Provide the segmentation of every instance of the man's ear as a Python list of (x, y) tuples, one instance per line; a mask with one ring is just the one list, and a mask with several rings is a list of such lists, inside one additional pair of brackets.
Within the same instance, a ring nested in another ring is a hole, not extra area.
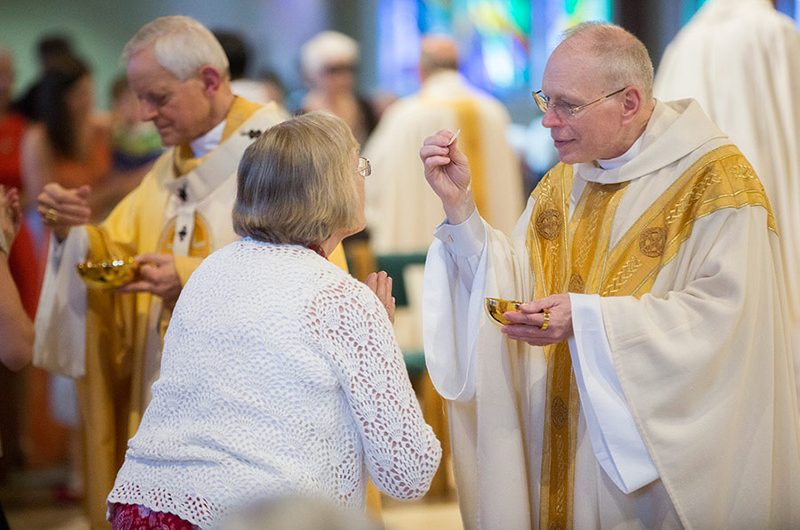
[(215, 68), (209, 65), (201, 67), (199, 74), (199, 78), (203, 84), (203, 90), (206, 95), (210, 96), (217, 92), (221, 86), (223, 81), (223, 75)]
[(639, 112), (643, 104), (643, 96), (641, 90), (635, 86), (630, 86), (622, 93), (623, 103), (623, 120), (626, 121), (632, 120)]

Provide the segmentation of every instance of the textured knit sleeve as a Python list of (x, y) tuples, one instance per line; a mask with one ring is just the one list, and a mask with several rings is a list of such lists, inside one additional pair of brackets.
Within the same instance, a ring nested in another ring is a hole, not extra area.
[(400, 499), (420, 498), (428, 489), (441, 457), (441, 447), (432, 430), (424, 421), (416, 397), (410, 384), (402, 357), (385, 310), (375, 295), (364, 285), (347, 278), (320, 291), (310, 306), (311, 330), (314, 341), (331, 362), (338, 376), (363, 443), (365, 464), (374, 482), (381, 491)]

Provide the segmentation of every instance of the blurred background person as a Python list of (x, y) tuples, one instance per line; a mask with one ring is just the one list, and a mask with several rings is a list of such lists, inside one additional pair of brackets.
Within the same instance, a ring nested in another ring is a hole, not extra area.
[(93, 191), (95, 207), (99, 210), (95, 213), (96, 219), (104, 219), (118, 202), (138, 185), (143, 177), (164, 150), (156, 127), (150, 122), (145, 122), (140, 119), (140, 105), (136, 96), (131, 89), (126, 77), (123, 73), (115, 79), (111, 86), (111, 106), (109, 115), (111, 139), (112, 168), (107, 180), (100, 187), (96, 187)]
[[(108, 177), (112, 168), (111, 145), (111, 133), (108, 120), (95, 111), (94, 80), (90, 70), (84, 61), (75, 57), (64, 57), (53, 65), (42, 78), (38, 93), (38, 113), (40, 121), (29, 128), (24, 139), (22, 157), (23, 171), (27, 180), (40, 189), (46, 184), (53, 182), (68, 188), (75, 188), (85, 185), (100, 187)], [(104, 211), (109, 205), (97, 203), (93, 212)], [(93, 221), (99, 220), (96, 212)]]
[(68, 36), (60, 34), (46, 34), (39, 39), (36, 48), (36, 55), (38, 63), (39, 73), (37, 77), (14, 103), (15, 109), (32, 121), (38, 121), (40, 117), (40, 89), (44, 77), (50, 70), (59, 65), (66, 59), (75, 57), (72, 42)]
[[(23, 181), (21, 167), (21, 147), (28, 121), (24, 115), (14, 110), (11, 105), (15, 76), (13, 57), (8, 49), (0, 44), (0, 186), (18, 190), (20, 203), (23, 211), (31, 204), (38, 191), (31, 188)], [(23, 451), (26, 413), (30, 386), (30, 374), (28, 370), (22, 373), (15, 373), (3, 363), (0, 367), (0, 445), (3, 449), (0, 455), (0, 484), (10, 470), (23, 468), (30, 454)], [(13, 279), (15, 291), (14, 297), (18, 297), (28, 318), (32, 319), (35, 314), (41, 277), (41, 264), (37, 251), (38, 247), (29, 228), (29, 223), (23, 216), (14, 237), (7, 240), (8, 247), (3, 258), (3, 266)], [(10, 304), (12, 300), (8, 285), (3, 287), (2, 296)], [(44, 378), (41, 391), (45, 393)], [(26, 448), (32, 449), (30, 442)]]
[(342, 118), (348, 125), (359, 143), (363, 145), (377, 124), (378, 118), (370, 102), (357, 92), (356, 82), (359, 59), (359, 45), (353, 38), (335, 31), (323, 31), (306, 42), (301, 49), (301, 67), (303, 75), (309, 89), (301, 104), (301, 112), (308, 112), (318, 110), (326, 110)]
[(367, 182), (367, 220), (372, 248), (378, 254), (425, 252), (433, 240), (433, 228), (443, 221), (444, 217), (441, 201), (426, 183), (422, 162), (417, 155), (424, 139), (433, 132), (443, 129), (460, 130), (459, 145), (468, 155), (473, 177), (472, 188), (480, 215), (509, 235), (524, 206), (520, 161), (505, 136), (511, 118), (502, 103), (486, 93), (470, 85), (459, 72), (459, 54), (456, 42), (448, 36), (432, 35), (422, 39), (419, 66), (421, 85), (419, 92), (404, 98), (389, 107), (364, 149), (364, 153), (373, 163), (376, 177)]
[(181, 293), (166, 335), (160, 378), (153, 386), (153, 397), (134, 436), (109, 498), (109, 517), (115, 530), (139, 528), (142, 521), (215, 527), (228, 512), (255, 502), (294, 494), (318, 497), (351, 509), (364, 510), (368, 476), (382, 492), (400, 499), (417, 499), (426, 493), (441, 457), (440, 444), (423, 418), (392, 331), (393, 302), (390, 277), (374, 273), (362, 284), (327, 260), (342, 239), (364, 228), (364, 181), (371, 174), (368, 160), (359, 157), (357, 143), (343, 119), (317, 111), (280, 123), (265, 131), (244, 153), (238, 172), (236, 201), (233, 210), (234, 229), (241, 238), (212, 254), (196, 270)]
[(156, 128), (151, 122), (145, 122), (140, 119), (140, 106), (137, 98), (131, 89), (125, 74), (121, 74), (113, 82), (111, 86), (111, 102), (110, 117), (112, 137), (112, 157), (114, 170), (120, 172), (149, 168), (152, 163), (163, 151), (160, 137)]
[[(0, 336), (2, 340), (0, 347), (0, 362), (5, 370), (19, 371), (29, 363), (32, 357), (33, 335), (33, 328), (30, 318), (26, 313), (11, 274), (8, 259), (10, 249), (21, 227), (22, 213), (18, 192), (15, 188), (7, 189), (0, 184)], [(2, 507), (0, 504), (0, 529), (7, 530), (9, 526)], [(0, 445), (0, 455), (4, 449)]]
[(751, 163), (766, 190), (776, 216), (780, 237), (784, 277), (786, 282), (797, 383), (800, 397), (800, 106), (796, 103), (800, 90), (800, 33), (792, 19), (777, 11), (770, 0), (708, 0), (666, 49), (656, 76), (654, 92), (661, 99), (695, 98), (716, 124), (727, 133)]
[(231, 80), (231, 90), (237, 95), (259, 103), (268, 103), (272, 100), (265, 84), (260, 80), (247, 77), (251, 54), (250, 48), (241, 34), (235, 31), (214, 31), (214, 35), (221, 44), (229, 62), (229, 69)]
[(258, 78), (259, 82), (263, 84), (265, 90), (269, 101), (273, 101), (283, 108), (286, 108), (287, 90), (286, 85), (280, 76), (276, 71), (267, 69), (268, 70), (262, 70)]
[[(35, 204), (35, 198), (39, 191), (39, 185), (23, 181), (22, 162), (22, 146), (28, 120), (20, 113), (15, 111), (11, 105), (12, 90), (14, 83), (14, 66), (13, 59), (9, 51), (0, 45), (0, 185), (19, 190), (20, 198), (23, 211)], [(39, 261), (35, 249), (35, 243), (29, 230), (28, 223), (23, 220), (8, 259), (11, 272), (14, 278), (27, 314), (32, 318), (35, 313), (40, 278)]]

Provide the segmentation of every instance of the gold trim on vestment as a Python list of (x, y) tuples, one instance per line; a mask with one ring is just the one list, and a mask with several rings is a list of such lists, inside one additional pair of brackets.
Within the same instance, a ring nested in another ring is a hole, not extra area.
[[(557, 164), (542, 180), (531, 196), (536, 200), (527, 232), (527, 243), (535, 285), (533, 294), (535, 299), (562, 292), (599, 293), (604, 296), (640, 296), (650, 290), (659, 271), (677, 255), (681, 245), (690, 236), (695, 221), (724, 208), (759, 206), (766, 209), (768, 229), (776, 231), (774, 217), (763, 187), (745, 158), (736, 147), (729, 145), (715, 149), (699, 159), (656, 200), (613, 248), (609, 250), (614, 215), (628, 183), (602, 185), (591, 182), (587, 184), (571, 219), (567, 221), (573, 177), (572, 166)], [(577, 428), (580, 406), (567, 341), (544, 348), (548, 366), (539, 515), (540, 528), (547, 530), (567, 530), (573, 527), (574, 474)]]
[[(659, 270), (676, 256), (682, 243), (690, 236), (695, 221), (724, 208), (739, 208), (747, 206), (760, 206), (766, 209), (768, 229), (777, 233), (774, 216), (763, 186), (742, 154), (735, 146), (727, 145), (716, 149), (700, 158), (669, 188), (661, 196), (622, 237), (611, 253), (608, 262), (614, 266), (606, 273), (600, 294), (604, 296), (632, 295), (638, 297), (650, 290)], [(654, 232), (659, 232), (658, 238), (662, 240), (662, 251), (656, 253)], [(651, 251), (643, 253), (642, 244)]]
[[(225, 124), (221, 138), (221, 142), (225, 141), (262, 107), (261, 105), (237, 96), (234, 100), (225, 118)], [(182, 176), (186, 174), (200, 166), (210, 153), (200, 157), (195, 157), (189, 144), (184, 144), (176, 147), (174, 154), (173, 166), (177, 175)]]

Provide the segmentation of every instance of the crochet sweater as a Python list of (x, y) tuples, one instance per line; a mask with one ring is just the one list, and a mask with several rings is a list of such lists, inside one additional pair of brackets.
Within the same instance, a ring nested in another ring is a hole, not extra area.
[(186, 284), (176, 306), (165, 339), (160, 378), (153, 386), (153, 396), (107, 501), (143, 505), (153, 510), (172, 513), (200, 527), (211, 527), (236, 506), (289, 494), (323, 497), (345, 506), (363, 508), (367, 474), (381, 491), (400, 499), (415, 499), (426, 493), (441, 457), (440, 443), (423, 419), (384, 307), (367, 287), (305, 247), (264, 243), (244, 238), (208, 256)]

